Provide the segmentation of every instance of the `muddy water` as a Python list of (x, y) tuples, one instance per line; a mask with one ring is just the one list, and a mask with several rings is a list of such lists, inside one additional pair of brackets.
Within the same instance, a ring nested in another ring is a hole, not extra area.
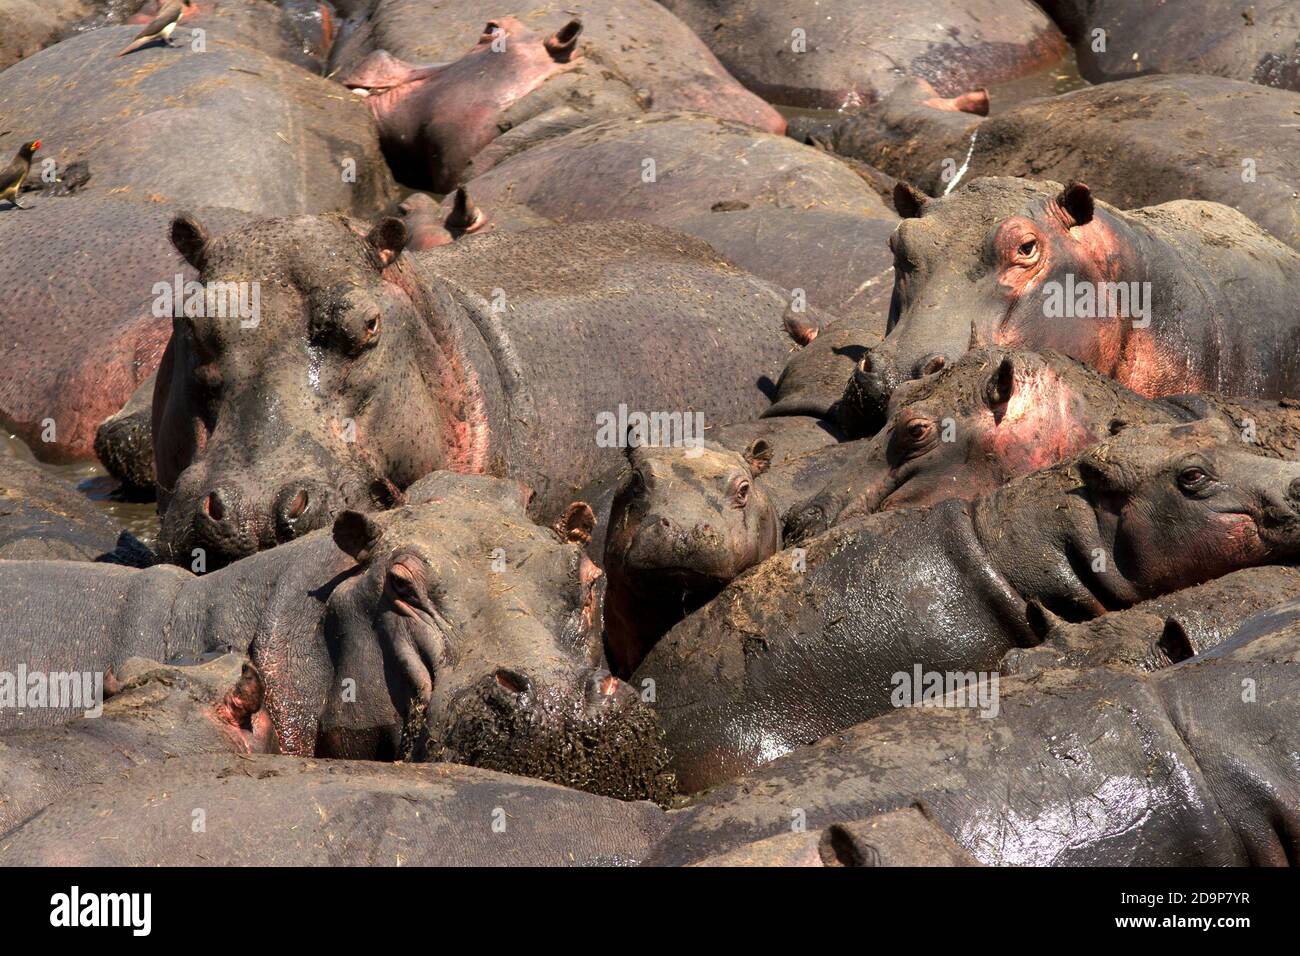
[(11, 458), (34, 463), (49, 474), (73, 485), (94, 505), (116, 523), (129, 531), (148, 546), (153, 547), (158, 537), (159, 523), (154, 504), (124, 501), (117, 497), (117, 482), (106, 474), (98, 462), (92, 461), (61, 465), (38, 462), (24, 443), (0, 428), (0, 458)]

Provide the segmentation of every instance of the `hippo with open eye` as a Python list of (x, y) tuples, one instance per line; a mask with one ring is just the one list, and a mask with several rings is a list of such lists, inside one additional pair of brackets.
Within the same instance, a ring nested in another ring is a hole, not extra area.
[[(1300, 459), (1300, 404), (1294, 400), (1236, 399), (1209, 393), (1150, 399), (1061, 353), (977, 346), (936, 374), (903, 383), (891, 396), (887, 425), (871, 438), (853, 444), (854, 452), (816, 494), (789, 509), (784, 530), (790, 542), (806, 539), (854, 516), (882, 510), (932, 505), (947, 497), (974, 498), (1019, 477), (1077, 454), (1127, 425), (1156, 424), (1215, 419), (1237, 430), (1247, 448), (1272, 458)], [(858, 438), (869, 415), (862, 405), (872, 383), (860, 370), (852, 377), (836, 410), (847, 435)]]
[(779, 510), (760, 479), (770, 463), (773, 450), (765, 439), (756, 439), (742, 454), (713, 445), (697, 448), (639, 446), (628, 449), (628, 470), (613, 502), (603, 555), (609, 581), (605, 607), (608, 635), (606, 644), (612, 670), (625, 676), (631, 673), (657, 639), (686, 614), (708, 602), (737, 575), (778, 551), (781, 543)]
[(1214, 203), (1181, 200), (1125, 212), (1097, 201), (1084, 183), (1059, 184), (1001, 177), (975, 179), (943, 199), (930, 199), (900, 181), (893, 197), (903, 220), (889, 239), (895, 258), (894, 288), (885, 338), (864, 360), (868, 399), (879, 426), (891, 392), (903, 382), (933, 373), (960, 358), (975, 337), (990, 345), (1059, 350), (1147, 396), (1211, 390), (1246, 397), (1280, 397), (1300, 389), (1295, 303), (1300, 296), (1300, 254), (1273, 238), (1236, 210)]
[(892, 675), (923, 671), (995, 670), (1006, 651), (1040, 640), (1029, 619), (1031, 605), (1067, 621), (1081, 621), (1248, 567), (1293, 561), (1300, 553), (1300, 464), (1254, 455), (1231, 428), (1219, 421), (1128, 428), (1070, 460), (1024, 477), (972, 501), (949, 499), (930, 508), (900, 509), (851, 520), (808, 542), (804, 549), (779, 552), (735, 581), (710, 603), (681, 622), (655, 645), (631, 679), (638, 685), (651, 681), (682, 791), (694, 792), (809, 742), (888, 711), (893, 701)]

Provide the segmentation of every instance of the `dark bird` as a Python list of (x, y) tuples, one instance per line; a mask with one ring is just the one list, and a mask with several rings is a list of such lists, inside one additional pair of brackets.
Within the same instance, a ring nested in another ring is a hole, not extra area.
[(191, 6), (191, 0), (167, 0), (157, 15), (118, 56), (123, 56), (159, 40), (168, 46), (172, 46), (171, 35), (182, 17), (185, 7)]
[(13, 160), (0, 174), (0, 200), (7, 200), (15, 207), (21, 209), (29, 208), (18, 203), (19, 192), (29, 173), (33, 156), (40, 147), (42, 141), (38, 139), (22, 144)]

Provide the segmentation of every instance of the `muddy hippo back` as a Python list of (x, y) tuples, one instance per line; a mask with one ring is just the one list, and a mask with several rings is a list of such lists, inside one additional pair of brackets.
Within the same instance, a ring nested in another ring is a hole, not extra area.
[[(667, 826), (665, 814), (651, 803), (620, 801), (496, 772), (447, 764), (400, 765), (271, 757), (202, 756), (169, 761), (164, 767), (85, 787), (6, 839), (0, 859), (11, 865), (495, 866), (630, 865), (642, 860)], [(204, 808), (204, 828), (193, 827), (195, 806)]]

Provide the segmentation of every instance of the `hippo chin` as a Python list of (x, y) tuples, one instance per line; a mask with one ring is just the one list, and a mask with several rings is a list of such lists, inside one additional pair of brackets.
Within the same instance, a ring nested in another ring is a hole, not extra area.
[(1148, 396), (1207, 390), (1252, 397), (1279, 397), (1300, 388), (1294, 350), (1295, 302), (1300, 293), (1300, 254), (1276, 241), (1235, 210), (1214, 203), (1179, 201), (1124, 213), (1094, 199), (1086, 185), (981, 177), (940, 200), (931, 200), (900, 182), (894, 200), (904, 220), (889, 240), (895, 256), (895, 281), (886, 338), (864, 361), (878, 426), (892, 390), (904, 381), (930, 374), (949, 364), (976, 342), (1062, 351)]
[(896, 675), (922, 671), (994, 670), (1007, 650), (1039, 641), (1028, 609), (1035, 606), (1068, 621), (1080, 621), (1247, 567), (1293, 560), (1300, 552), (1300, 464), (1252, 455), (1228, 426), (1213, 422), (1129, 428), (1071, 460), (1025, 477), (972, 502), (949, 500), (930, 508), (892, 511), (846, 523), (809, 542), (802, 552), (782, 551), (734, 582), (714, 602), (682, 621), (657, 644), (633, 676), (633, 683), (651, 680), (682, 790), (695, 791), (887, 710), (895, 703)]

